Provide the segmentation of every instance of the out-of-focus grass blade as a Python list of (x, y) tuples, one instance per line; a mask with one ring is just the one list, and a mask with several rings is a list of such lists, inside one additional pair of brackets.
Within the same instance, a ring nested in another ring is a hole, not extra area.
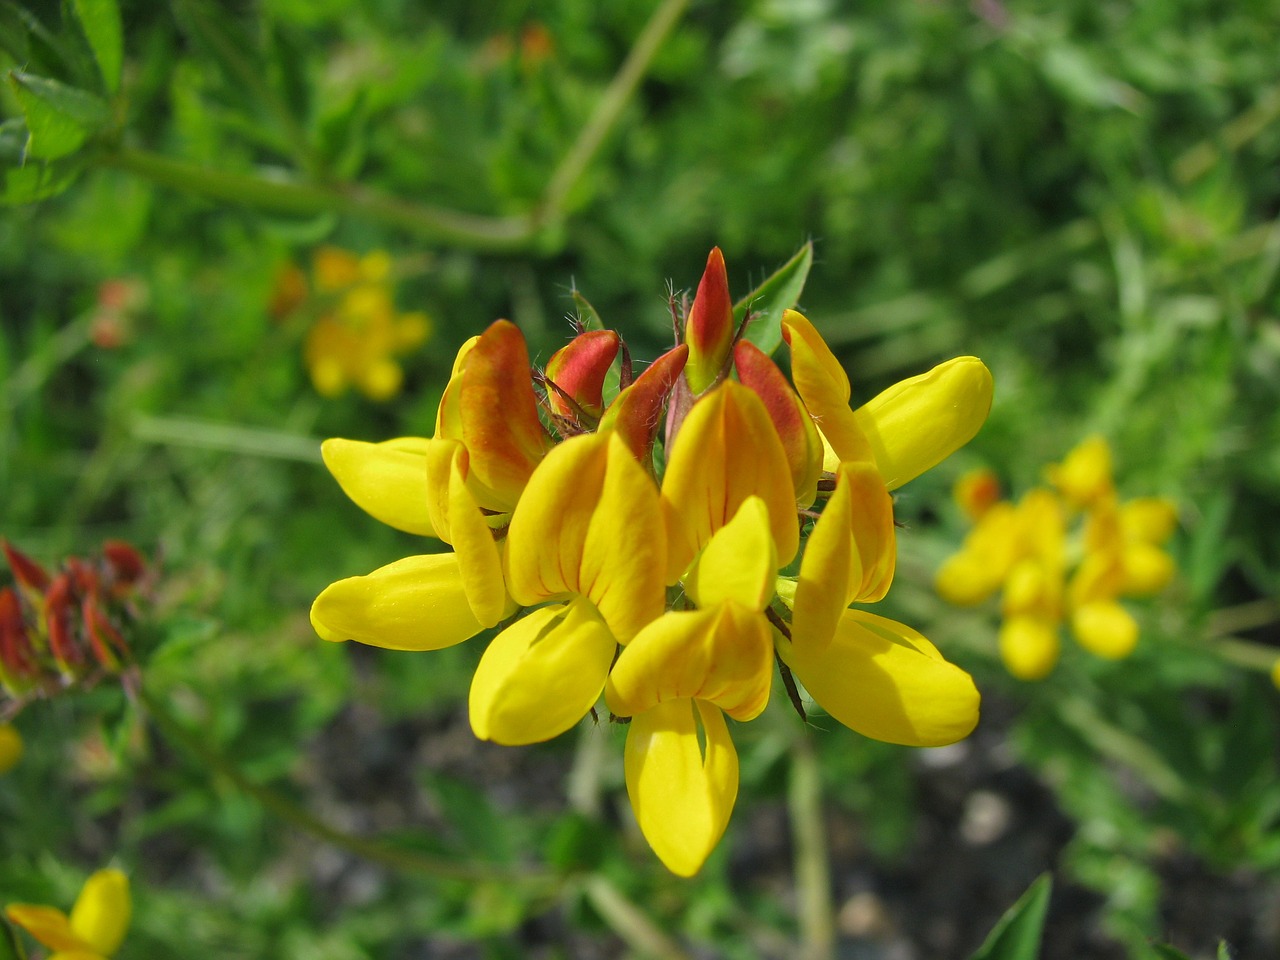
[(1048, 873), (1037, 878), (1023, 895), (1003, 916), (979, 950), (972, 955), (971, 960), (1037, 960), (1052, 887), (1052, 878)]
[(116, 0), (73, 0), (72, 5), (82, 30), (91, 48), (104, 82), (105, 89), (110, 93), (116, 93), (120, 86), (123, 58), (123, 34), (120, 14)]
[(143, 415), (133, 421), (133, 435), (142, 442), (200, 448), (239, 454), (314, 463), (321, 463), (320, 440), (285, 432), (238, 425), (180, 418), (160, 417)]

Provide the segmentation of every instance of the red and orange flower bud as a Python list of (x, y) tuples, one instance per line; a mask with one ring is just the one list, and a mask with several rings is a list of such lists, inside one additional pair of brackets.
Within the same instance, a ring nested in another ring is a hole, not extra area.
[(603, 387), (606, 375), (618, 353), (621, 342), (617, 332), (609, 330), (592, 330), (580, 334), (553, 355), (546, 365), (547, 399), (552, 411), (558, 416), (577, 423), (585, 413), (589, 422), (579, 425), (585, 428), (594, 424), (603, 414)]
[(822, 472), (823, 448), (820, 436), (800, 398), (772, 359), (751, 342), (743, 340), (734, 347), (734, 360), (740, 381), (762, 400), (783, 444), (795, 488), (797, 505), (803, 509), (812, 505), (817, 495), (817, 484)]
[(45, 595), (45, 624), (49, 650), (63, 672), (73, 677), (79, 676), (85, 665), (84, 653), (75, 642), (72, 625), (73, 603), (73, 582), (70, 573), (62, 572), (53, 578)]
[(112, 596), (119, 597), (127, 595), (137, 586), (144, 576), (146, 569), (145, 561), (137, 549), (124, 540), (108, 540), (103, 544), (102, 555), (110, 575)]
[(129, 651), (124, 639), (112, 624), (98, 603), (95, 595), (89, 594), (83, 598), (81, 606), (82, 620), (93, 654), (103, 668), (111, 672), (119, 672), (121, 664), (120, 656), (128, 656)]
[(620, 392), (603, 416), (599, 425), (599, 430), (611, 429), (621, 437), (637, 460), (646, 465), (651, 462), (652, 449), (662, 420), (663, 409), (687, 361), (689, 350), (687, 345), (681, 344), (659, 357), (631, 385)]
[(50, 581), (49, 576), (42, 566), (4, 540), (0, 544), (15, 578), (21, 586), (32, 592), (39, 593), (47, 589)]
[(37, 672), (37, 664), (28, 633), (22, 614), (20, 602), (16, 593), (9, 587), (2, 587), (0, 591), (0, 683), (14, 692), (20, 692), (25, 689), (29, 681)]
[(684, 341), (689, 345), (689, 359), (685, 372), (691, 391), (696, 395), (705, 391), (715, 382), (725, 368), (735, 335), (733, 312), (724, 260), (721, 250), (717, 246), (710, 253), (685, 326)]

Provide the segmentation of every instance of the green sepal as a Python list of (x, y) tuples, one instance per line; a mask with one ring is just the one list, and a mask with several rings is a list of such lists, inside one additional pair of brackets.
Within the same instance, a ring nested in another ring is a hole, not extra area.
[(24, 113), (29, 136), (25, 150), (26, 159), (55, 160), (74, 154), (92, 134), (105, 127), (110, 119), (110, 112), (105, 102), (93, 93), (46, 78), (12, 70), (9, 74), (9, 82)]
[(26, 151), (29, 135), (25, 122), (19, 117), (0, 123), (0, 205), (18, 205), (36, 202), (61, 193), (78, 178), (85, 166), (83, 157), (72, 156), (52, 161), (46, 161), (27, 158)]
[(735, 324), (740, 324), (749, 307), (752, 313), (752, 320), (745, 333), (745, 337), (767, 354), (772, 354), (782, 342), (781, 319), (784, 311), (794, 307), (800, 298), (813, 261), (813, 245), (811, 241), (805, 243), (795, 255), (734, 306), (733, 312)]
[(971, 960), (1037, 960), (1052, 887), (1052, 877), (1046, 873), (1037, 878), (1020, 898), (1002, 917), (981, 947), (972, 955)]

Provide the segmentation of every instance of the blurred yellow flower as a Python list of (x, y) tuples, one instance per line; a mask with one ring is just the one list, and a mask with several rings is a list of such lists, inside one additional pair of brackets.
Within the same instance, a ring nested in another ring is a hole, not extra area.
[[(944, 600), (963, 607), (981, 603), (1000, 590), (1003, 621), (999, 634), (999, 652), (1009, 672), (1023, 680), (1039, 680), (1051, 673), (1060, 654), (1059, 627), (1065, 620), (1079, 645), (1105, 660), (1129, 656), (1138, 641), (1139, 625), (1119, 599), (1154, 595), (1164, 589), (1176, 573), (1173, 560), (1162, 548), (1177, 526), (1176, 508), (1168, 499), (1149, 497), (1119, 502), (1113, 483), (1111, 449), (1101, 437), (1083, 440), (1061, 463), (1045, 470), (1053, 488), (1034, 487), (1017, 502), (1001, 501), (976, 509), (989, 482), (983, 473), (966, 474), (956, 483), (955, 500), (974, 523), (960, 550), (945, 561), (936, 574), (935, 587)], [(1066, 519), (1078, 516), (1077, 528), (1069, 533)]]
[(388, 400), (401, 390), (403, 370), (397, 358), (426, 342), (432, 332), (430, 318), (423, 312), (398, 313), (393, 298), (393, 263), (386, 251), (374, 251), (362, 257), (336, 247), (321, 247), (314, 253), (312, 267), (313, 290), (309, 290), (305, 274), (291, 263), (280, 271), (268, 308), (274, 317), (284, 317), (313, 300), (315, 317), (307, 332), (302, 353), (315, 390), (324, 396), (333, 398), (352, 386), (374, 401)]
[(124, 938), (131, 916), (131, 902), (128, 879), (120, 870), (105, 869), (96, 872), (87, 879), (69, 915), (52, 906), (25, 904), (11, 904), (6, 907), (6, 915), (11, 922), (23, 929), (41, 944), (55, 951), (48, 960), (107, 960), (119, 947)]
[(24, 750), (23, 740), (16, 728), (8, 724), (0, 724), (0, 774), (6, 773), (14, 768), (21, 760)]

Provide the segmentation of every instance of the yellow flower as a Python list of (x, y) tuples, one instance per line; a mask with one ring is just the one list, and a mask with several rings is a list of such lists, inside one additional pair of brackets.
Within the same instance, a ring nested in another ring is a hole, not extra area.
[(0, 724), (0, 774), (6, 773), (14, 768), (21, 760), (24, 750), (23, 740), (16, 728), (8, 724)]
[(51, 906), (23, 904), (11, 904), (6, 909), (6, 915), (10, 921), (25, 930), (41, 944), (55, 951), (50, 960), (105, 960), (115, 953), (123, 940), (131, 917), (131, 902), (127, 877), (119, 870), (106, 869), (95, 872), (87, 879), (69, 915)]

